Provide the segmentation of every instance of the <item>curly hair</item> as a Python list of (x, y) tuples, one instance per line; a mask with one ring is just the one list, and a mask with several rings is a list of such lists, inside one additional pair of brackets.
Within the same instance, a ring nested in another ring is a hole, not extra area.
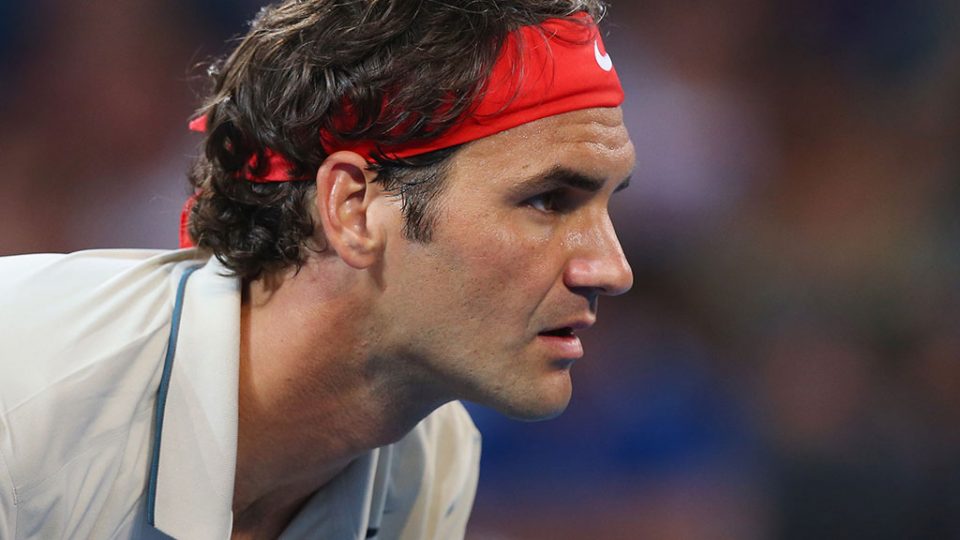
[[(189, 215), (188, 232), (198, 247), (211, 251), (228, 269), (246, 280), (303, 263), (311, 249), (323, 250), (325, 246), (311, 244), (316, 226), (309, 211), (315, 183), (306, 181), (260, 183), (238, 180), (239, 173), (252, 161), (264, 165), (267, 148), (290, 161), (294, 177), (313, 177), (326, 156), (319, 134), (330, 133), (338, 142), (371, 141), (384, 147), (433, 138), (447, 131), (474, 103), (488, 77), (506, 35), (517, 28), (585, 11), (599, 21), (605, 9), (602, 0), (290, 0), (263, 8), (231, 54), (211, 66), (212, 91), (199, 112), (208, 121), (203, 152), (191, 169), (190, 180), (198, 198)], [(412, 240), (429, 242), (433, 221), (432, 203), (442, 191), (447, 164), (457, 147), (396, 161), (375, 152), (371, 166), (386, 191), (401, 198), (405, 235)], [(345, 104), (349, 104), (350, 126), (343, 126)]]

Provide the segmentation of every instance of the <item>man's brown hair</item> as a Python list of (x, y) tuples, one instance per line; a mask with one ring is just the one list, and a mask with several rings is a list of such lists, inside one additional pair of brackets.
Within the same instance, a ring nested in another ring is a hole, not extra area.
[[(210, 70), (214, 89), (199, 112), (208, 118), (204, 151), (194, 165), (189, 178), (199, 197), (189, 216), (189, 233), (198, 247), (209, 250), (236, 274), (246, 280), (304, 262), (315, 227), (310, 211), (313, 181), (257, 183), (238, 178), (252, 158), (263, 164), (267, 148), (282, 155), (293, 165), (292, 176), (312, 178), (327, 155), (318, 136), (323, 131), (342, 141), (371, 141), (386, 146), (435, 137), (446, 131), (471, 107), (485, 84), (507, 34), (517, 28), (586, 11), (599, 21), (605, 9), (602, 0), (290, 0), (262, 9), (235, 50)], [(385, 190), (401, 198), (405, 235), (412, 240), (429, 241), (433, 223), (431, 204), (442, 189), (445, 166), (456, 147), (401, 160), (392, 160), (375, 153), (372, 166)], [(349, 103), (352, 126), (337, 125)]]

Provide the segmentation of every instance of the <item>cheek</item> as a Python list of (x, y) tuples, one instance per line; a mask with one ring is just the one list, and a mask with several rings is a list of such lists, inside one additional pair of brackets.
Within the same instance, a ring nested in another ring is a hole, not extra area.
[[(443, 243), (442, 260), (437, 262), (446, 266), (463, 302), (479, 309), (486, 304), (484, 311), (496, 311), (501, 317), (506, 315), (505, 307), (523, 303), (527, 304), (545, 294), (556, 278), (556, 272), (551, 269), (551, 238), (548, 232), (540, 230), (527, 230), (522, 227), (511, 226), (506, 219), (493, 219), (489, 216), (484, 218), (488, 224), (481, 227), (464, 223), (456, 237), (437, 239)], [(528, 307), (533, 309), (535, 304)]]

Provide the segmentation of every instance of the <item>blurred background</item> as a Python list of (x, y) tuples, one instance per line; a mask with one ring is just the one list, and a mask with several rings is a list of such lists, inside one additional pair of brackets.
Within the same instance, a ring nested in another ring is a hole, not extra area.
[[(632, 188), (616, 196), (614, 218), (637, 279), (630, 294), (602, 302), (600, 325), (583, 336), (588, 356), (574, 368), (575, 394), (568, 412), (554, 421), (522, 425), (475, 406), (471, 410), (486, 439), (481, 482), (469, 539), (960, 539), (960, 47), (960, 4), (954, 0), (613, 0), (605, 28), (607, 44), (626, 88), (625, 114), (639, 155)], [(184, 174), (198, 142), (184, 127), (197, 101), (199, 65), (225, 50), (225, 41), (241, 32), (260, 6), (256, 0), (0, 0), (0, 254), (110, 247), (176, 248), (179, 209), (188, 191)]]

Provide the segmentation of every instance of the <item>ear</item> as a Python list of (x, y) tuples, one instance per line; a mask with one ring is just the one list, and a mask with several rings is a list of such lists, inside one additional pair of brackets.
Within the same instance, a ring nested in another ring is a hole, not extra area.
[(362, 269), (370, 267), (377, 260), (383, 241), (378, 228), (369, 226), (368, 214), (371, 201), (381, 193), (378, 185), (373, 183), (376, 173), (367, 169), (367, 161), (355, 152), (339, 151), (328, 156), (318, 170), (316, 180), (316, 206), (326, 243), (335, 250), (342, 260), (352, 267)]

